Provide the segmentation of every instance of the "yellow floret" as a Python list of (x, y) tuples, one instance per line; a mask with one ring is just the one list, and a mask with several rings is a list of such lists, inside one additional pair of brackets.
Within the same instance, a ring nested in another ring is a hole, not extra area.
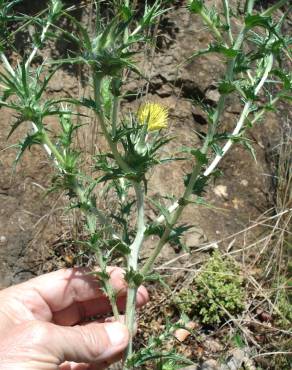
[(148, 131), (153, 131), (162, 129), (167, 127), (168, 123), (168, 109), (157, 103), (155, 103), (147, 102), (140, 107), (138, 111), (138, 119), (140, 124), (144, 124), (146, 123), (148, 127)]

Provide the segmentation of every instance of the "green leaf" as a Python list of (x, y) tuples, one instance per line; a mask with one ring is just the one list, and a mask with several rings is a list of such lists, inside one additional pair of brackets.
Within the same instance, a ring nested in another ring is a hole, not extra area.
[(215, 43), (211, 43), (208, 48), (196, 52), (191, 55), (187, 60), (191, 60), (196, 57), (204, 55), (210, 53), (218, 53), (223, 55), (228, 58), (232, 59), (239, 55), (239, 51), (232, 48), (229, 48), (223, 45), (224, 44)]
[[(192, 192), (194, 194), (200, 196), (205, 192), (205, 188), (207, 185), (208, 179), (209, 178), (201, 174), (196, 180), (193, 187)], [(189, 182), (191, 177), (191, 174), (187, 174), (184, 178), (185, 187), (186, 186), (190, 183)]]
[(232, 82), (230, 81), (224, 80), (219, 83), (218, 90), (220, 94), (225, 95), (229, 94), (236, 90), (236, 88)]
[(133, 270), (133, 268), (130, 268), (130, 269), (126, 271), (125, 277), (125, 281), (128, 282), (129, 286), (132, 287), (138, 287), (142, 284), (144, 280), (144, 276), (138, 272)]
[(219, 44), (218, 44), (211, 45), (210, 50), (210, 51), (215, 52), (222, 54), (228, 58), (234, 59), (232, 58), (234, 58), (238, 55), (239, 51), (231, 48), (229, 48), (223, 45)]
[(169, 291), (172, 292), (169, 285), (165, 282), (162, 276), (158, 273), (153, 273), (149, 275), (147, 275), (145, 276), (144, 281), (151, 282), (158, 282), (165, 288)]
[[(79, 43), (84, 46), (86, 50), (91, 52), (92, 50), (92, 46), (90, 37), (87, 30), (83, 26), (75, 17), (67, 13), (63, 13), (71, 20), (73, 24), (75, 24), (79, 31), (81, 36), (81, 40), (79, 37)], [(79, 59), (78, 57), (77, 59)]]
[(179, 246), (186, 251), (188, 251), (186, 246), (182, 243), (181, 238), (185, 232), (193, 228), (193, 225), (183, 224), (176, 227), (173, 227), (171, 231), (169, 236), (168, 241)]
[(257, 162), (256, 153), (255, 149), (254, 148), (248, 139), (242, 141), (242, 145), (247, 149), (252, 156), (255, 161), (256, 162)]
[(214, 141), (211, 145), (211, 147), (216, 155), (222, 156), (223, 154), (223, 152), (222, 147), (215, 142)]
[(119, 239), (110, 239), (112, 240), (107, 240), (106, 243), (109, 247), (113, 248), (115, 251), (120, 252), (123, 256), (128, 255), (131, 253), (131, 250), (129, 246), (121, 240)]
[(203, 166), (204, 165), (205, 165), (208, 163), (208, 159), (206, 154), (202, 153), (199, 149), (197, 150), (191, 150), (191, 154), (194, 155), (197, 160), (198, 163)]
[(148, 225), (144, 233), (145, 236), (156, 235), (160, 237), (162, 237), (163, 234), (165, 230), (165, 226), (161, 225), (163, 224), (151, 223), (153, 224)]
[(188, 9), (193, 13), (197, 14), (201, 12), (203, 8), (203, 0), (189, 0), (188, 3)]
[(31, 135), (27, 135), (25, 139), (19, 144), (19, 148), (20, 148), (15, 160), (15, 163), (18, 163), (19, 160), (25, 151), (26, 149), (30, 149), (33, 145), (41, 145), (43, 142), (43, 135), (41, 132), (37, 132)]
[(278, 77), (283, 82), (283, 86), (285, 90), (291, 91), (292, 87), (292, 74), (284, 71), (279, 69), (273, 69), (270, 73)]
[(132, 9), (129, 7), (124, 5), (120, 7), (121, 12), (122, 16), (125, 21), (129, 21), (133, 16)]
[(164, 217), (167, 223), (169, 224), (171, 220), (171, 215), (168, 210), (167, 208), (162, 205), (157, 201), (153, 199), (149, 198), (148, 199), (160, 212)]
[(264, 27), (265, 28), (271, 30), (271, 24), (270, 26), (271, 18), (269, 17), (262, 16), (258, 14), (253, 15), (249, 14), (245, 19), (245, 23), (246, 27), (251, 28), (258, 26)]

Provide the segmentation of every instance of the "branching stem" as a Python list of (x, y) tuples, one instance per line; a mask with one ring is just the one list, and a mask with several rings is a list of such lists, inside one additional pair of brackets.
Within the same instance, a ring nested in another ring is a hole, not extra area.
[(216, 26), (214, 24), (206, 12), (202, 9), (199, 13), (201, 16), (203, 20), (206, 24), (211, 30), (218, 41), (222, 42), (224, 41), (220, 32)]
[[(149, 258), (143, 268), (142, 271), (143, 274), (147, 274), (151, 270), (156, 259), (168, 239), (173, 226), (178, 220), (184, 208), (187, 203), (189, 196), (191, 195), (194, 184), (201, 170), (201, 165), (198, 163), (195, 167), (188, 185), (185, 191), (184, 195), (182, 199), (186, 201), (180, 205), (177, 201), (177, 208), (172, 218), (171, 223), (167, 225), (163, 235), (153, 253)], [(223, 157), (231, 147), (233, 142), (231, 137), (226, 143), (222, 149), (222, 154), (216, 156), (212, 162), (204, 172), (204, 176), (209, 176), (214, 170)], [(244, 108), (232, 134), (232, 136), (238, 135), (241, 131), (248, 115), (253, 102), (250, 100), (245, 103)], [(266, 64), (265, 69), (261, 78), (259, 82), (255, 88), (255, 95), (257, 95), (263, 86), (272, 68), (273, 64), (273, 56), (271, 53), (266, 60)]]

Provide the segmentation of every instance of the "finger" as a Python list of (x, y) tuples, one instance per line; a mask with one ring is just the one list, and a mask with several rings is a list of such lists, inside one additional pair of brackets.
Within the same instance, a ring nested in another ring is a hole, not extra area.
[(59, 344), (54, 343), (52, 348), (58, 357), (61, 363), (65, 360), (70, 361), (96, 364), (106, 362), (111, 363), (116, 357), (121, 355), (128, 343), (129, 336), (126, 328), (123, 324), (115, 322), (117, 323), (111, 323), (97, 324), (93, 323), (85, 326), (71, 327), (61, 327), (62, 330), (59, 330), (60, 327), (54, 326), (58, 328), (56, 335), (56, 341)]
[[(100, 288), (100, 284), (97, 277), (91, 274), (89, 269), (79, 268), (73, 269), (64, 269), (35, 278), (29, 281), (7, 289), (3, 292), (7, 301), (21, 302), (21, 306), (27, 308), (26, 320), (33, 320), (37, 319), (41, 320), (52, 321), (54, 313), (60, 311), (70, 306), (75, 302), (77, 303), (97, 299), (105, 295)], [(123, 278), (124, 274), (123, 270), (119, 268), (109, 267), (108, 271), (110, 278), (109, 282), (117, 294), (126, 290), (126, 284)], [(16, 304), (14, 304), (16, 310), (17, 309)]]
[[(104, 295), (103, 291), (100, 288), (100, 283), (98, 277), (91, 273), (90, 269), (80, 268), (75, 268), (71, 269), (64, 269), (35, 278), (24, 284), (24, 288), (35, 288), (49, 306), (52, 312), (60, 311), (75, 302), (83, 302), (99, 298)], [(115, 267), (109, 267), (107, 271), (110, 277), (109, 283), (110, 283), (116, 293), (126, 289), (126, 284), (124, 278), (124, 272), (122, 269)]]
[[(63, 310), (54, 313), (53, 318), (54, 322), (60, 325), (74, 325), (80, 323), (89, 318), (98, 315), (104, 315), (111, 312), (111, 306), (109, 301), (106, 297), (102, 296), (103, 297), (85, 302), (73, 302), (70, 306)], [(136, 301), (137, 307), (141, 307), (148, 302), (149, 298), (148, 293), (145, 287), (141, 286), (137, 292), (137, 297)], [(126, 302), (126, 290), (124, 289), (120, 291), (120, 296), (117, 297), (117, 303), (119, 310), (123, 312), (125, 310)]]
[(0, 352), (4, 363), (18, 363), (33, 364), (29, 369), (40, 369), (49, 363), (56, 368), (66, 361), (85, 364), (99, 364), (110, 363), (116, 358), (120, 356), (127, 346), (129, 338), (128, 332), (125, 325), (117, 322), (100, 324), (92, 323), (85, 326), (67, 327), (63, 327), (48, 323), (37, 321), (33, 321), (20, 325), (12, 331), (10, 337), (7, 337), (6, 343), (2, 343), (3, 353)]

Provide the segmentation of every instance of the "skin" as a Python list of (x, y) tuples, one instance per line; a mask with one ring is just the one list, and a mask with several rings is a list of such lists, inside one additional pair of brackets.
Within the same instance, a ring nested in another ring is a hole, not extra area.
[[(24, 283), (0, 291), (0, 361), (2, 370), (26, 369), (33, 370), (86, 370), (84, 369), (99, 370), (107, 368), (110, 364), (120, 359), (128, 343), (129, 335), (125, 326), (122, 322), (113, 322), (112, 318), (105, 321), (89, 321), (89, 319), (97, 315), (103, 315), (111, 312), (110, 304), (100, 288), (97, 278), (86, 270), (78, 268), (61, 270), (41, 276)], [(120, 310), (124, 310), (126, 298), (126, 284), (123, 278), (124, 274), (120, 268), (109, 268), (110, 282), (117, 294), (117, 302)], [(143, 306), (148, 300), (148, 293), (144, 287), (140, 287), (137, 296), (137, 307)]]

